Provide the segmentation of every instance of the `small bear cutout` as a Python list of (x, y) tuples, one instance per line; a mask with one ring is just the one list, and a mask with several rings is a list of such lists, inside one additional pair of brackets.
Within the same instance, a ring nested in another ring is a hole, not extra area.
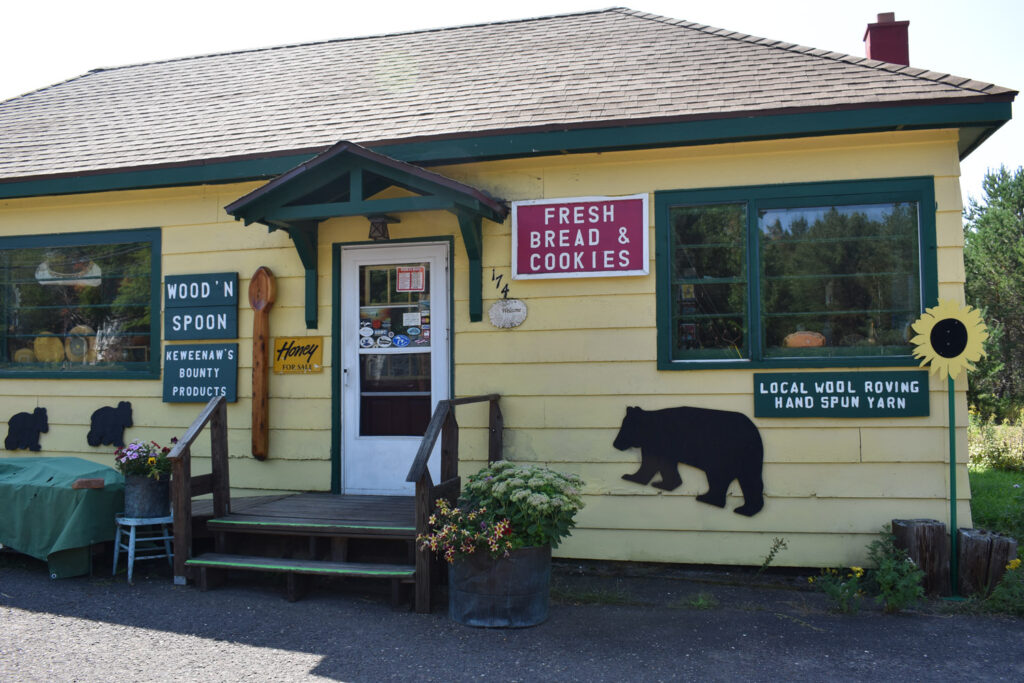
[(47, 433), (49, 428), (46, 408), (38, 407), (31, 413), (23, 412), (13, 415), (8, 422), (8, 434), (3, 445), (8, 450), (26, 449), (37, 452), (41, 450), (40, 439), (40, 433)]
[(120, 401), (116, 408), (107, 406), (98, 409), (91, 415), (91, 427), (87, 436), (87, 441), (90, 446), (111, 445), (119, 448), (124, 446), (123, 432), (127, 428), (133, 426), (132, 415), (132, 408), (130, 402)]

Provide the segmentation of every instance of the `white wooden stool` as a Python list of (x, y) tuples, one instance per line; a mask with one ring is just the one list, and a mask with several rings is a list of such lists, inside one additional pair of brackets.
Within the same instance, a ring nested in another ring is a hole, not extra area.
[[(171, 545), (174, 531), (168, 531), (168, 525), (173, 525), (173, 516), (149, 518), (126, 518), (120, 512), (115, 518), (117, 529), (114, 552), (112, 575), (116, 574), (119, 556), (122, 549), (127, 551), (127, 579), (129, 584), (133, 583), (133, 568), (135, 560), (167, 558), (170, 565), (173, 556)], [(149, 529), (145, 527), (158, 527)]]

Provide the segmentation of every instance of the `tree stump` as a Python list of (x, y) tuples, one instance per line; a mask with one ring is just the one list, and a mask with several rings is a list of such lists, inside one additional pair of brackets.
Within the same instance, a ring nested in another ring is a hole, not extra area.
[(1006, 564), (1016, 556), (1017, 543), (1014, 539), (1000, 534), (976, 529), (958, 529), (960, 590), (963, 595), (988, 595), (1004, 575)]
[(945, 524), (936, 520), (922, 519), (899, 520), (895, 519), (892, 522), (892, 532), (895, 537), (895, 547), (905, 550), (910, 558), (925, 572), (924, 587), (926, 595), (940, 595), (947, 596), (951, 593), (949, 569), (949, 543)]

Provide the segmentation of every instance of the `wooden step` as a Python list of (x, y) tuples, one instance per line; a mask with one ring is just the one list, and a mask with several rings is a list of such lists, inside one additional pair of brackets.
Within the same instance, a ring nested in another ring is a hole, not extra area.
[(401, 598), (401, 584), (415, 583), (415, 569), (414, 565), (371, 563), (357, 563), (280, 558), (220, 553), (206, 553), (186, 561), (187, 566), (198, 568), (200, 589), (205, 591), (221, 582), (223, 570), (240, 570), (285, 573), (287, 577), (288, 599), (292, 601), (299, 599), (304, 591), (303, 582), (299, 580), (300, 575), (311, 575), (390, 579), (392, 583), (392, 603), (397, 604)]
[(352, 538), (394, 538), (410, 540), (415, 539), (415, 500), (408, 496), (343, 495), (321, 493), (306, 493), (275, 498), (266, 498), (244, 506), (233, 502), (231, 513), (208, 521), (206, 526), (210, 531), (301, 536), (328, 536)]
[(207, 520), (207, 528), (212, 531), (243, 533), (314, 536), (326, 536), (413, 539), (416, 535), (415, 525), (370, 523), (345, 521), (315, 521), (299, 518), (255, 518), (248, 516), (229, 516)]

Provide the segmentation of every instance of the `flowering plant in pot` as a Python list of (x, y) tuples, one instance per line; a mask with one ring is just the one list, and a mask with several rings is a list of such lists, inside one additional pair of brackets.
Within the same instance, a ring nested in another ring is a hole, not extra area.
[[(125, 475), (135, 475), (159, 479), (163, 475), (170, 474), (172, 467), (171, 461), (167, 457), (171, 450), (171, 447), (161, 446), (155, 441), (146, 442), (135, 440), (127, 445), (119, 448), (115, 452), (115, 463), (119, 471)], [(172, 445), (177, 443), (177, 437), (171, 439)]]
[(565, 474), (535, 465), (500, 461), (468, 477), (456, 508), (452, 508), (444, 501), (439, 501), (437, 513), (430, 518), (430, 533), (418, 537), (421, 547), (436, 551), (451, 564), (449, 587), (449, 614), (455, 621), (472, 626), (515, 627), (536, 625), (546, 619), (550, 572), (551, 549), (570, 533), (575, 524), (575, 515), (584, 505), (581, 495), (583, 483), (575, 474)]
[[(171, 447), (161, 446), (155, 441), (144, 442), (136, 440), (115, 450), (115, 463), (117, 468), (125, 477), (125, 518), (150, 518), (165, 517), (170, 514), (169, 480), (173, 462), (168, 457)], [(177, 438), (171, 438), (171, 444), (177, 443)]]

